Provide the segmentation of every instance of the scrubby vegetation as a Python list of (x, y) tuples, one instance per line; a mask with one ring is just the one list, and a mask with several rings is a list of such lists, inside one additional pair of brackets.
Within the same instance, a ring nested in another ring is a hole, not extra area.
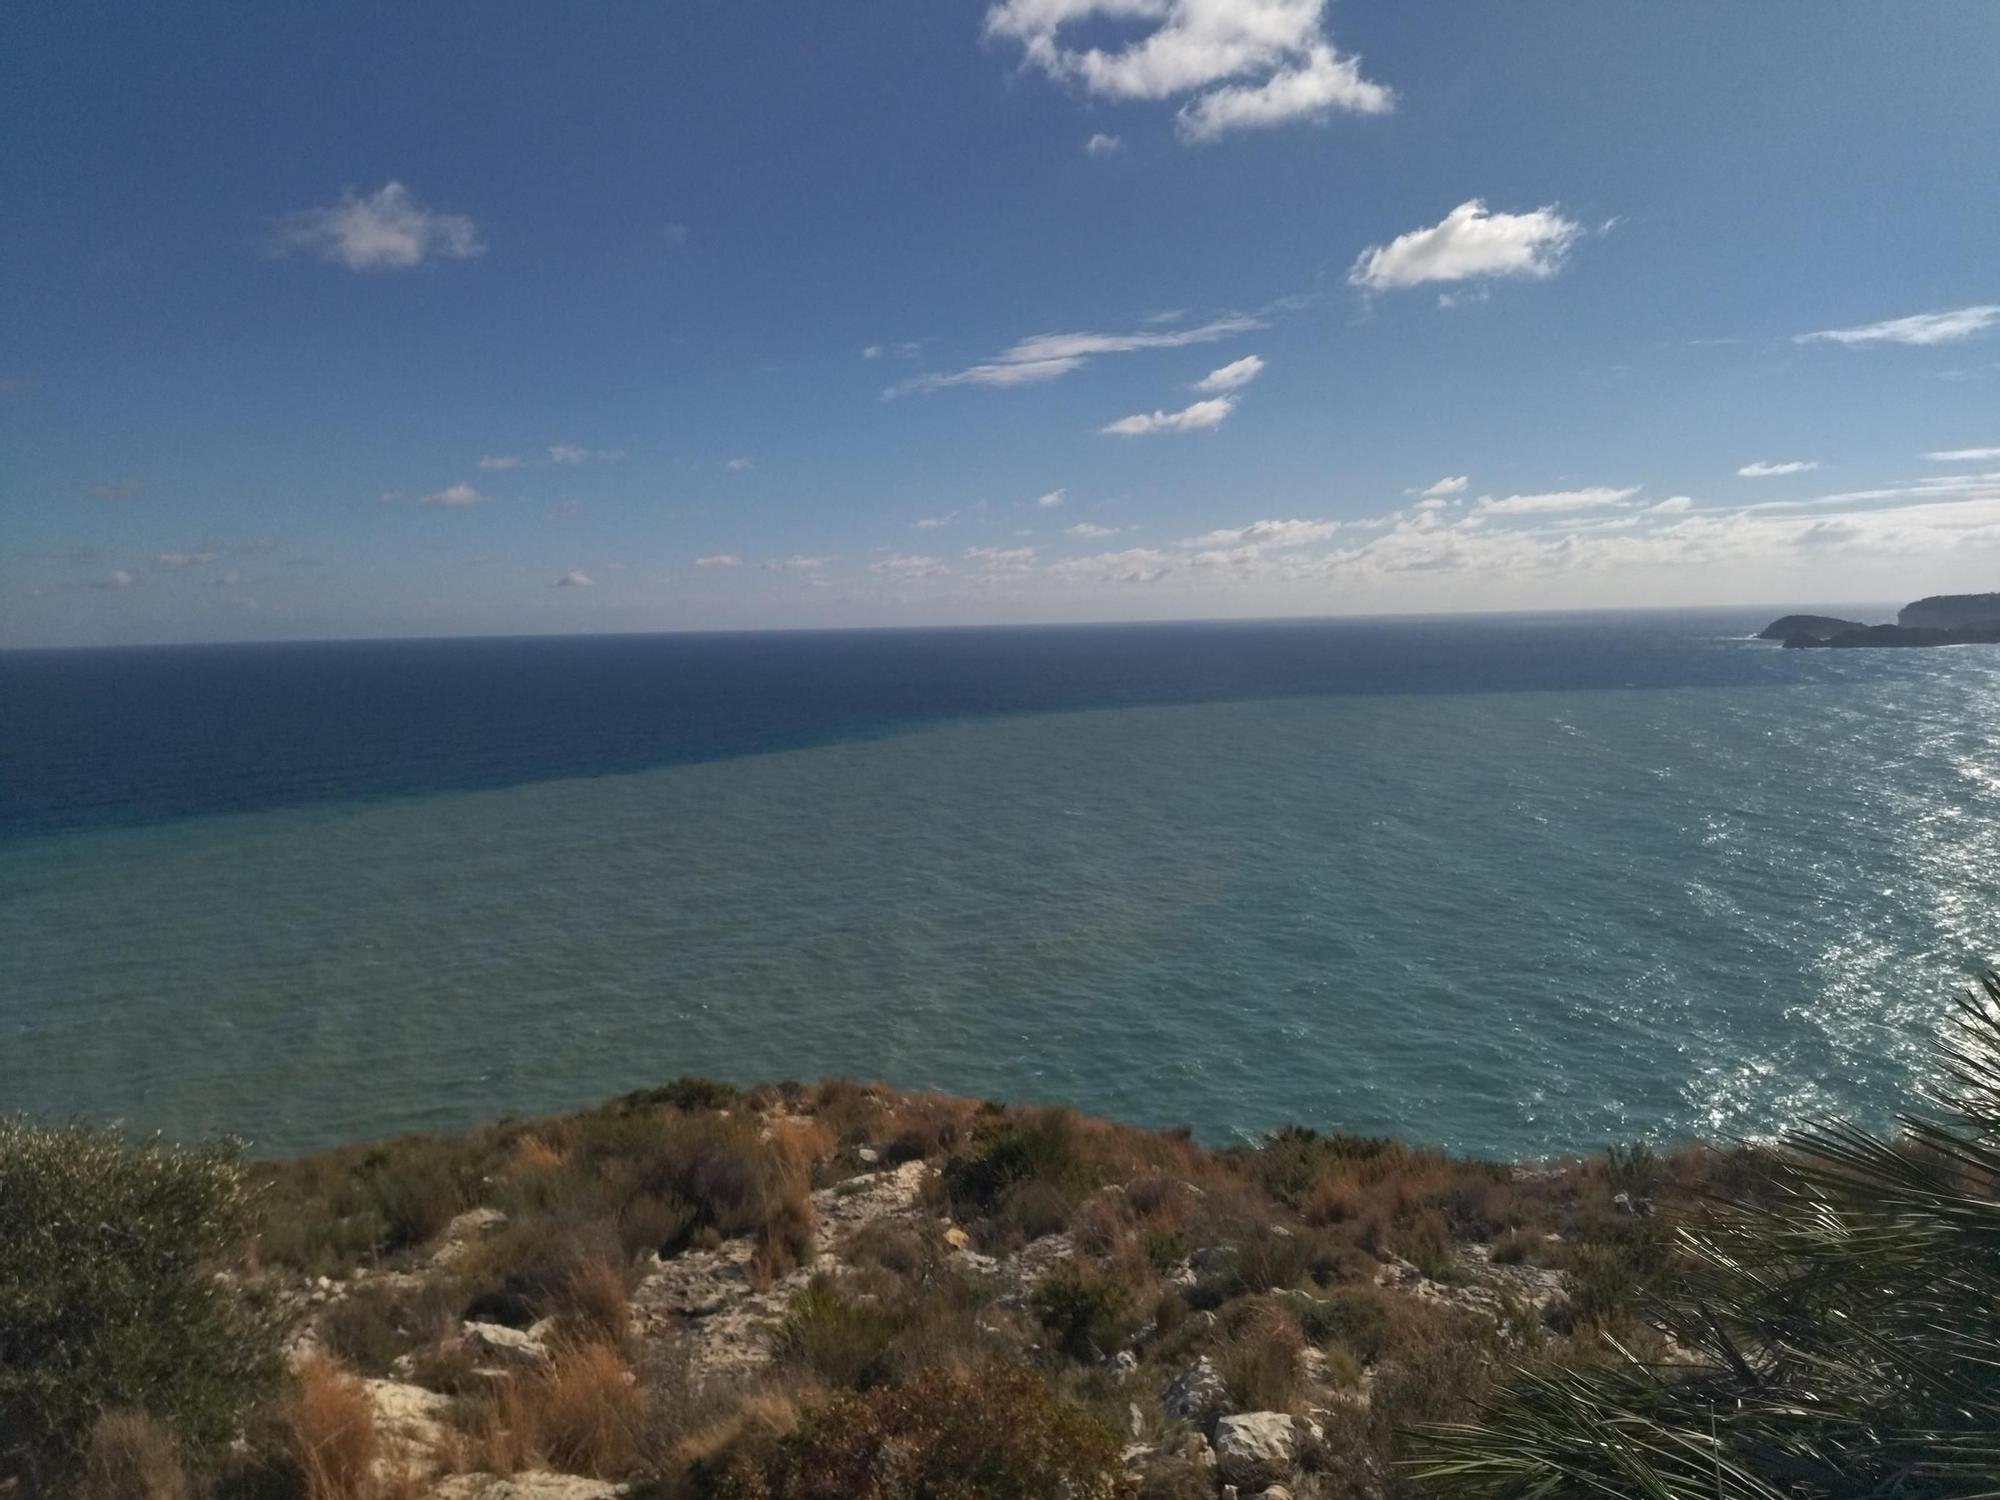
[[(1481, 1497), (1969, 1495), (1999, 1466), (1993, 1244), (2000, 1244), (2000, 1020), (1969, 1009), (1948, 1122), (1917, 1122), (1895, 1142), (1840, 1130), (1772, 1151), (1626, 1151), (1526, 1168), (1457, 1159), (1393, 1141), (1285, 1128), (1254, 1149), (1204, 1150), (1184, 1132), (1143, 1132), (1050, 1108), (1013, 1108), (836, 1082), (747, 1090), (688, 1078), (581, 1113), (259, 1164), (16, 1124), (0, 1140), (0, 1395), (5, 1468), (27, 1496), (370, 1500), (479, 1495), (477, 1475), (586, 1475), (654, 1500), (1091, 1496), (1168, 1500), (1286, 1487), (1297, 1500), (1393, 1500), (1435, 1490)], [(1257, 1413), (1260, 1448), (1245, 1451), (1230, 1414)], [(20, 1357), (59, 1347), (56, 1367)]]
[(1431, 1432), (1424, 1467), (1442, 1493), (1471, 1497), (1592, 1497), (1624, 1493), (1668, 1500), (1778, 1500), (1782, 1497), (1968, 1497), (2000, 1494), (2000, 977), (1989, 974), (1957, 1011), (1946, 1047), (1947, 1081), (1893, 1139), (1841, 1124), (1795, 1134), (1767, 1159), (1761, 1180), (1679, 1230), (1674, 1274), (1657, 1287), (1646, 1313), (1673, 1341), (1666, 1362), (1614, 1344), (1615, 1358), (1573, 1367), (1523, 1371), (1490, 1401), (1480, 1421)]
[(233, 1153), (228, 1148), (186, 1149), (149, 1142), (132, 1147), (113, 1131), (78, 1125), (48, 1130), (0, 1118), (0, 1470), (36, 1485), (85, 1468), (100, 1490), (127, 1468), (173, 1473), (183, 1450), (196, 1461), (214, 1452), (233, 1434), (240, 1414), (276, 1374), (276, 1340), (251, 1305), (216, 1277), (239, 1253), (251, 1206)]

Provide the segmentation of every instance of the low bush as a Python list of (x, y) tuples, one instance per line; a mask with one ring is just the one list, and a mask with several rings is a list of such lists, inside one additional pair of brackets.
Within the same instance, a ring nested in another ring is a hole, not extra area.
[(44, 1129), (19, 1119), (0, 1119), (0, 1366), (0, 1490), (8, 1473), (35, 1485), (52, 1484), (82, 1461), (100, 1416), (116, 1410), (144, 1411), (198, 1462), (233, 1434), (240, 1409), (269, 1387), (276, 1374), (275, 1335), (217, 1275), (240, 1245), (250, 1209), (245, 1179), (232, 1150), (129, 1142), (116, 1131), (80, 1125)]
[(364, 1283), (333, 1304), (320, 1320), (319, 1329), (326, 1350), (354, 1369), (368, 1376), (387, 1376), (397, 1358), (432, 1345), (457, 1330), (459, 1296), (452, 1286), (433, 1283), (414, 1288)]
[(1298, 1323), (1288, 1311), (1275, 1304), (1263, 1303), (1254, 1307), (1216, 1349), (1215, 1364), (1229, 1390), (1232, 1411), (1295, 1411), (1303, 1404), (1302, 1361), (1304, 1343)]
[(773, 1341), (779, 1357), (804, 1369), (832, 1385), (863, 1390), (882, 1382), (888, 1373), (890, 1350), (903, 1321), (880, 1305), (854, 1301), (842, 1296), (828, 1278), (818, 1277), (793, 1297)]
[(1083, 1409), (1056, 1396), (1035, 1372), (1015, 1366), (994, 1366), (973, 1372), (936, 1370), (904, 1384), (837, 1398), (807, 1413), (797, 1430), (775, 1442), (767, 1453), (737, 1457), (702, 1485), (711, 1500), (1081, 1500), (1110, 1500), (1122, 1487), (1117, 1433)]
[(1063, 1263), (1034, 1287), (1030, 1304), (1065, 1356), (1079, 1360), (1099, 1360), (1114, 1352), (1131, 1332), (1131, 1289), (1116, 1277), (1073, 1261)]

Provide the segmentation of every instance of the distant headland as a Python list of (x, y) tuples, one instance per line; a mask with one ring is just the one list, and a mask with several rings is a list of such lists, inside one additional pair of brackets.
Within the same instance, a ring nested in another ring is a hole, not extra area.
[(1869, 624), (1824, 615), (1797, 614), (1780, 617), (1759, 633), (1758, 639), (1781, 641), (1786, 648), (1829, 647), (1908, 647), (2000, 643), (2000, 593), (1928, 596), (1902, 607), (1895, 624)]

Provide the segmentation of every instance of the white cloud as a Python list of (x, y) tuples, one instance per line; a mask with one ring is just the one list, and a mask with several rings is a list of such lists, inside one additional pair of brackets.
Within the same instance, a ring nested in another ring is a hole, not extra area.
[(1265, 368), (1265, 361), (1254, 353), (1212, 371), (1195, 384), (1195, 389), (1211, 393), (1231, 391), (1246, 385), (1256, 378)]
[(471, 484), (461, 482), (421, 497), (418, 503), (425, 506), (464, 507), (482, 503), (488, 498), (480, 493)]
[(733, 569), (742, 567), (742, 559), (739, 554), (729, 553), (702, 556), (695, 559), (695, 567), (703, 569)]
[(2000, 323), (2000, 305), (1974, 305), (1952, 310), (1907, 316), (1871, 324), (1799, 334), (1793, 338), (1796, 343), (1829, 342), (1849, 346), (1889, 343), (1916, 346), (1929, 346), (1972, 337)]
[[(1337, 53), (1323, 28), (1324, 0), (1000, 0), (986, 12), (986, 35), (1019, 44), (1025, 63), (1057, 81), (1105, 98), (1157, 100), (1193, 94), (1178, 114), (1178, 130), (1185, 141), (1211, 141), (1230, 131), (1323, 117), (1334, 109), (1372, 115), (1392, 108), (1390, 91), (1362, 77), (1357, 60)], [(1146, 26), (1145, 33), (1118, 47), (1070, 46), (1066, 28), (1101, 27), (1106, 23)]]
[(1061, 507), (1065, 502), (1067, 493), (1065, 489), (1060, 488), (1040, 495), (1034, 503), (1037, 508), (1044, 509), (1052, 509)]
[(271, 244), (276, 254), (310, 253), (357, 271), (412, 268), (431, 258), (468, 259), (486, 250), (475, 223), (464, 215), (429, 211), (400, 183), (392, 180), (375, 193), (361, 198), (349, 189), (335, 206), (293, 213), (279, 224)]
[(1070, 332), (1034, 335), (1023, 339), (991, 359), (955, 372), (922, 375), (890, 388), (885, 394), (890, 396), (960, 385), (1008, 387), (1052, 380), (1082, 367), (1096, 355), (1174, 348), (1213, 342), (1268, 325), (1248, 316), (1230, 316), (1187, 329), (1121, 334)]
[(551, 586), (561, 588), (594, 587), (594, 580), (580, 570), (572, 570), (555, 579)]
[(91, 586), (95, 588), (111, 590), (129, 587), (135, 582), (134, 575), (123, 569), (119, 569), (100, 579), (93, 580)]
[(1215, 530), (1180, 544), (1192, 548), (1211, 548), (1237, 546), (1257, 548), (1291, 548), (1331, 538), (1342, 528), (1340, 521), (1291, 519), (1287, 520), (1262, 520), (1237, 528)]
[(1576, 490), (1509, 496), (1504, 498), (1482, 497), (1475, 508), (1480, 515), (1510, 516), (1572, 512), (1623, 506), (1639, 493), (1639, 486), (1624, 488), (1595, 487)]
[(956, 517), (956, 512), (943, 516), (921, 518), (913, 523), (914, 529), (940, 529), (950, 524)]
[(785, 558), (768, 560), (759, 566), (768, 571), (789, 571), (813, 573), (824, 569), (833, 560), (830, 556), (793, 555)]
[(890, 577), (911, 579), (938, 576), (947, 571), (942, 559), (933, 556), (894, 554), (869, 564), (869, 572)]
[(1469, 475), (1455, 475), (1442, 478), (1423, 490), (1420, 494), (1425, 498), (1436, 498), (1453, 496), (1461, 494), (1466, 490), (1469, 484)]
[(868, 345), (862, 351), (862, 359), (867, 360), (876, 360), (882, 357), (883, 350), (881, 345)]
[(219, 555), (215, 550), (205, 551), (172, 551), (159, 553), (155, 561), (161, 566), (176, 569), (204, 566), (216, 560)]
[(738, 456), (725, 461), (724, 468), (732, 472), (748, 472), (754, 468), (754, 463), (751, 458), (744, 456)]
[(1118, 135), (1099, 132), (1091, 135), (1085, 142), (1083, 149), (1087, 156), (1100, 159), (1115, 155), (1122, 151), (1125, 142)]
[(1109, 435), (1140, 436), (1164, 433), (1181, 433), (1212, 429), (1220, 425), (1235, 408), (1237, 398), (1225, 395), (1194, 403), (1176, 412), (1159, 411), (1132, 415), (1108, 424), (1100, 430)]
[(1081, 539), (1099, 539), (1115, 534), (1118, 528), (1111, 528), (1086, 522), (1079, 522), (1064, 529), (1064, 534)]
[(1168, 575), (1176, 567), (1176, 559), (1160, 551), (1141, 548), (1063, 560), (1050, 565), (1047, 571), (1050, 576), (1067, 582), (1084, 583), (1151, 583)]
[(1770, 461), (1758, 460), (1743, 465), (1736, 472), (1739, 477), (1761, 478), (1766, 477), (1779, 477), (1813, 471), (1820, 467), (1817, 460)]
[(1318, 119), (1337, 109), (1359, 114), (1384, 114), (1392, 109), (1392, 94), (1385, 88), (1361, 77), (1358, 59), (1338, 54), (1330, 45), (1310, 48), (1298, 65), (1278, 71), (1259, 84), (1223, 87), (1201, 96), (1180, 110), (1176, 123), (1184, 141), (1206, 143), (1236, 129), (1265, 128), (1302, 119)]
[(1694, 503), (1691, 497), (1682, 495), (1665, 498), (1649, 508), (1650, 512), (1657, 514), (1684, 514), (1692, 510)]
[(1927, 461), (1946, 463), (2000, 461), (2000, 446), (1931, 451), (1923, 455)]
[(982, 569), (988, 572), (1015, 573), (1030, 570), (1037, 553), (1036, 547), (1002, 548), (979, 546), (966, 549), (963, 555), (966, 560), (979, 564)]
[(481, 470), (502, 471), (519, 468), (524, 460), (518, 456), (484, 456), (478, 462), (478, 466)]
[(1440, 224), (1402, 234), (1385, 246), (1375, 246), (1363, 251), (1348, 274), (1349, 283), (1376, 292), (1430, 283), (1490, 277), (1548, 278), (1558, 272), (1571, 245), (1584, 232), (1579, 224), (1563, 217), (1553, 205), (1525, 213), (1489, 213), (1482, 201), (1474, 198), (1453, 209)]
[(625, 456), (622, 450), (592, 450), (578, 445), (564, 443), (549, 446), (547, 451), (549, 463), (557, 465), (579, 465), (594, 461), (607, 461), (620, 459)]

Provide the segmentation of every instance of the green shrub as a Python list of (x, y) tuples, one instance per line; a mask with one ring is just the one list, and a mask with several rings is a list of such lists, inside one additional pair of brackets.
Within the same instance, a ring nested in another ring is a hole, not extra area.
[(1021, 1118), (1007, 1118), (983, 1131), (967, 1154), (948, 1161), (941, 1170), (942, 1186), (950, 1202), (963, 1213), (990, 1213), (1013, 1188), (1035, 1181), (1058, 1191), (1076, 1186), (1084, 1171), (1079, 1124), (1073, 1112), (1054, 1108), (1035, 1111)]
[(839, 1397), (813, 1413), (768, 1453), (726, 1466), (707, 1488), (717, 1500), (1054, 1500), (1108, 1500), (1120, 1492), (1120, 1444), (1116, 1432), (1086, 1411), (1056, 1396), (1033, 1370), (994, 1365), (975, 1372), (938, 1370), (864, 1395)]
[(682, 1075), (668, 1085), (629, 1093), (614, 1101), (614, 1107), (628, 1112), (666, 1107), (688, 1112), (714, 1111), (734, 1108), (742, 1099), (742, 1094), (734, 1085), (694, 1075)]
[(1044, 1327), (1051, 1331), (1064, 1355), (1080, 1360), (1098, 1360), (1116, 1349), (1130, 1330), (1131, 1289), (1114, 1277), (1069, 1261), (1050, 1273), (1032, 1291), (1031, 1304)]
[(212, 1451), (232, 1434), (238, 1410), (275, 1377), (275, 1331), (247, 1314), (238, 1296), (215, 1274), (241, 1244), (248, 1217), (247, 1187), (232, 1147), (192, 1149), (129, 1142), (115, 1130), (79, 1125), (43, 1129), (20, 1119), (0, 1120), (0, 1458), (0, 1471), (25, 1475), (32, 1484), (67, 1470), (83, 1455), (98, 1417), (117, 1408), (141, 1411), (165, 1426), (196, 1457)]
[(891, 1345), (900, 1330), (900, 1320), (882, 1307), (842, 1298), (829, 1278), (817, 1275), (806, 1288), (794, 1295), (773, 1342), (780, 1357), (804, 1367), (834, 1385), (862, 1390), (880, 1383), (887, 1375)]

